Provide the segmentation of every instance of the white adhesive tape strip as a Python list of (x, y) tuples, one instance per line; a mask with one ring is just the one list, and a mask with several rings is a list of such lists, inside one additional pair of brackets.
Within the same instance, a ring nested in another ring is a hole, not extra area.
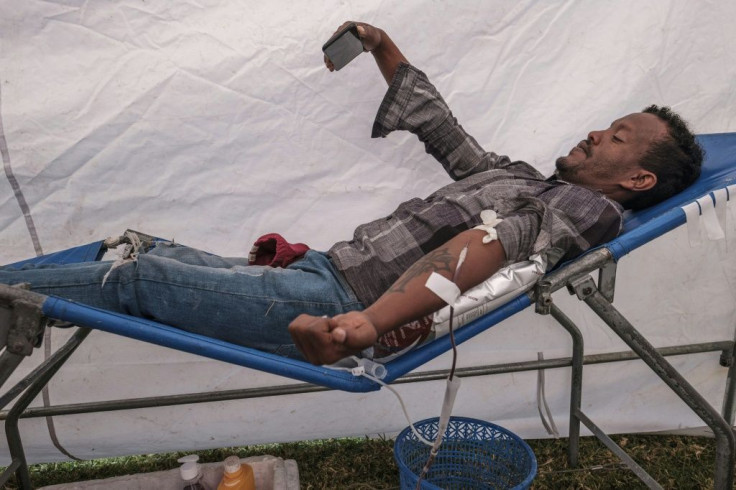
[(726, 228), (732, 232), (736, 233), (736, 184), (732, 185), (726, 187), (728, 196), (727, 209), (727, 224)]
[(432, 272), (425, 284), (427, 288), (438, 296), (449, 305), (453, 305), (461, 295), (461, 291), (453, 282), (441, 275), (435, 272)]
[(713, 200), (709, 194), (698, 199), (697, 201), (701, 206), (701, 219), (706, 231), (707, 238), (712, 241), (725, 239), (725, 235), (718, 221), (715, 210)]
[(702, 242), (700, 236), (700, 207), (697, 202), (693, 202), (682, 207), (683, 211), (685, 212), (688, 231), (689, 242), (691, 247), (699, 246)]
[(727, 219), (728, 193), (726, 187), (721, 189), (716, 189), (713, 193), (715, 200), (715, 213), (719, 224), (724, 234), (726, 234), (727, 230)]

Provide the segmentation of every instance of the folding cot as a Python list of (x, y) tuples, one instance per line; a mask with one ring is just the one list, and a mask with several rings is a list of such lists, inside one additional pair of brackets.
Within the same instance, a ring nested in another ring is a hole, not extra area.
[[(596, 313), (712, 430), (716, 439), (715, 487), (732, 488), (735, 439), (731, 427), (736, 376), (733, 341), (717, 342), (701, 349), (723, 350), (722, 364), (730, 366), (722, 416), (663, 358), (663, 353), (654, 348), (612, 305), (617, 263), (624, 255), (690, 220), (701, 218), (708, 228), (719, 229), (719, 221), (736, 219), (736, 132), (698, 136), (707, 154), (703, 172), (697, 182), (680, 194), (656, 206), (628, 216), (623, 233), (614, 240), (556, 268), (539, 281), (531, 292), (522, 294), (495, 310), (457, 329), (454, 336), (459, 344), (533, 304), (538, 314), (550, 314), (572, 335), (573, 357), (559, 365), (543, 361), (482, 369), (468, 368), (458, 374), (468, 376), (513, 370), (572, 366), (568, 458), (573, 466), (577, 462), (580, 421), (614, 452), (651, 488), (659, 488), (658, 484), (581, 411), (583, 356), (583, 340), (579, 330), (551, 299), (552, 292), (566, 287)], [(47, 297), (14, 287), (0, 286), (0, 343), (6, 346), (0, 358), (0, 387), (19, 364), (38, 344), (49, 319), (76, 325), (78, 329), (66, 344), (26, 377), (0, 396), (0, 410), (18, 397), (6, 417), (6, 433), (13, 462), (0, 478), (3, 483), (15, 472), (24, 488), (30, 488), (30, 480), (18, 429), (18, 420), (30, 403), (92, 329), (96, 329), (295, 379), (306, 383), (270, 389), (249, 390), (245, 396), (265, 396), (325, 389), (364, 392), (381, 389), (377, 383), (347, 372), (316, 366), (189, 333), (147, 320), (105, 311), (53, 297)], [(442, 378), (442, 372), (406, 374), (450, 349), (449, 337), (440, 337), (387, 363), (384, 383)], [(37, 262), (65, 263), (99, 260), (105, 251), (103, 241), (29, 260)], [(164, 400), (134, 400), (126, 407), (133, 408), (200, 401), (193, 397), (182, 396)], [(62, 413), (122, 408), (102, 402)], [(589, 275), (599, 270), (597, 284)]]

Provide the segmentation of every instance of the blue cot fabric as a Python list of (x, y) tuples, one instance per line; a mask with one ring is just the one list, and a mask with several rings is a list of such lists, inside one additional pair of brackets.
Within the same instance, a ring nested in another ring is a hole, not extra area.
[(54, 297), (48, 297), (43, 304), (43, 314), (50, 318), (59, 319), (80, 326), (91, 328), (216, 360), (302, 381), (341, 390), (353, 392), (377, 391), (381, 386), (366, 378), (353, 376), (348, 372), (313, 365), (301, 360), (289, 358), (187, 332), (173, 327), (145, 319), (108, 311)]
[(102, 240), (63, 250), (24, 260), (7, 265), (6, 268), (19, 268), (27, 264), (62, 264), (79, 263), (100, 260), (104, 254), (103, 241)]

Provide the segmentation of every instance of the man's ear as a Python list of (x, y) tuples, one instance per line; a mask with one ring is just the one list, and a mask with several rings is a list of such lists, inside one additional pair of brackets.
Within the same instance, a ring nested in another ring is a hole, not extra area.
[(653, 172), (639, 168), (629, 175), (627, 179), (620, 183), (621, 185), (628, 190), (636, 192), (646, 191), (651, 189), (657, 184), (657, 176)]

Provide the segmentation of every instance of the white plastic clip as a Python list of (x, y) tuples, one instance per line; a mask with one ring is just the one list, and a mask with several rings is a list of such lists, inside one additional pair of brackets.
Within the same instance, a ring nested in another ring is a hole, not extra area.
[(504, 220), (497, 218), (497, 213), (493, 210), (483, 210), (480, 215), (483, 224), (473, 228), (488, 232), (487, 234), (482, 240), (483, 244), (487, 244), (497, 239), (497, 232), (495, 229), (496, 225), (502, 222)]

